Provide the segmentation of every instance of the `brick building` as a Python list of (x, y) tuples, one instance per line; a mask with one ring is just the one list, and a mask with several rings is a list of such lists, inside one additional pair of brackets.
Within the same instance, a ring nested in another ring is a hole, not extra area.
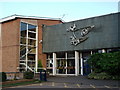
[(120, 24), (119, 22), (120, 18), (120, 14), (119, 12), (117, 13), (110, 14), (89, 18), (63, 23), (60, 19), (50, 18), (29, 17), (23, 16), (15, 15), (1, 19), (0, 22), (0, 61), (2, 65), (1, 64), (0, 66), (2, 66), (0, 72), (4, 72), (8, 73), (13, 72), (21, 72), (28, 71), (37, 72), (38, 70), (38, 62), (41, 61), (43, 68), (46, 68), (48, 72), (52, 75), (76, 75), (74, 76), (83, 75), (88, 75), (92, 70), (89, 66), (87, 62), (90, 56), (95, 53), (107, 53), (116, 51), (120, 51), (120, 36), (119, 38), (120, 32)]
[(4, 72), (8, 73), (13, 72), (28, 71), (28, 70), (37, 72), (38, 66), (38, 61), (41, 61), (43, 67), (46, 68), (46, 55), (42, 53), (42, 26), (43, 24), (48, 25), (52, 25), (62, 23), (61, 19), (57, 18), (47, 18), (43, 17), (25, 16), (17, 15), (14, 15), (7, 17), (0, 20), (0, 61), (1, 63), (0, 72)]

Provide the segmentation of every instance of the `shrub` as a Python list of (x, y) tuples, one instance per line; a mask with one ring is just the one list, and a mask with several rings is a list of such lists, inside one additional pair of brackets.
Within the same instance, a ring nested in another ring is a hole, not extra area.
[(93, 72), (89, 74), (88, 77), (90, 79), (103, 79), (101, 80), (106, 79), (111, 79), (113, 77), (104, 72), (100, 73), (97, 73)]
[(91, 56), (88, 60), (88, 62), (92, 68), (92, 70), (96, 73), (102, 72), (102, 68), (101, 70), (102, 66), (101, 68), (100, 64), (99, 60), (100, 62), (103, 56), (101, 55), (103, 54), (98, 53), (91, 55)]
[(5, 72), (0, 72), (0, 82), (3, 82), (7, 80), (7, 77)]
[(41, 60), (39, 58), (38, 63), (38, 68), (37, 72), (40, 72), (40, 68), (44, 67), (43, 66)]
[(24, 78), (27, 79), (33, 79), (34, 75), (34, 74), (35, 73), (26, 71), (25, 73), (24, 71)]
[(96, 76), (96, 74), (97, 73), (93, 72), (89, 74), (88, 77), (90, 79), (94, 79), (94, 76)]
[(111, 79), (111, 76), (104, 72), (99, 73), (97, 74), (97, 78), (94, 79)]
[(120, 80), (120, 71), (119, 73), (120, 67), (119, 68), (120, 63), (120, 59), (119, 61), (120, 57), (120, 50), (119, 52), (105, 53), (100, 54), (100, 53), (93, 54), (89, 59), (88, 62), (92, 68), (92, 70), (95, 72), (90, 74), (89, 73), (88, 78), (101, 79), (111, 79)]
[(43, 67), (41, 61), (42, 60), (38, 60), (38, 67), (41, 68)]
[(105, 53), (99, 54), (99, 53), (97, 54), (93, 54), (88, 61), (88, 62), (91, 66), (94, 72), (97, 73), (105, 72), (110, 75), (115, 76), (117, 75), (118, 77), (120, 75), (119, 71), (120, 67), (119, 68), (120, 62), (119, 58), (120, 60), (120, 51), (119, 52), (109, 53)]

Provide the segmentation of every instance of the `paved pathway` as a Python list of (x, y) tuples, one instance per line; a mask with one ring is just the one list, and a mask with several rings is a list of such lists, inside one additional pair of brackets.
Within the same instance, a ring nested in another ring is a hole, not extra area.
[(48, 81), (55, 82), (60, 82), (73, 83), (73, 84), (76, 83), (83, 85), (89, 85), (90, 84), (100, 86), (106, 85), (111, 86), (120, 86), (120, 81), (114, 80), (97, 80), (89, 79), (85, 76), (76, 76), (78, 77), (74, 76), (62, 76), (64, 77), (60, 76), (55, 76), (57, 77), (50, 77), (49, 76)]
[[(89, 85), (82, 85), (75, 83), (77, 84), (67, 83), (63, 83), (49, 82), (42, 82), (44, 83), (35, 84), (22, 86), (10, 87), (12, 88), (103, 88), (110, 89), (115, 88), (113, 89), (117, 88), (119, 87), (106, 86), (108, 85), (100, 86), (96, 86), (91, 84)], [(98, 89), (98, 90), (99, 90), (100, 89)]]
[(58, 76), (60, 77), (56, 76), (58, 77), (50, 77), (46, 80), (48, 80), (47, 82), (43, 82), (38, 84), (27, 85), (23, 86), (11, 87), (12, 88), (96, 88), (98, 89), (96, 90), (100, 90), (97, 88), (105, 88), (108, 89), (113, 90), (111, 89), (116, 90), (114, 89), (118, 88), (119, 83), (117, 82), (119, 81), (111, 80), (92, 80), (88, 79), (84, 76), (76, 76), (78, 77), (74, 76), (66, 76), (68, 77), (64, 76), (65, 77)]

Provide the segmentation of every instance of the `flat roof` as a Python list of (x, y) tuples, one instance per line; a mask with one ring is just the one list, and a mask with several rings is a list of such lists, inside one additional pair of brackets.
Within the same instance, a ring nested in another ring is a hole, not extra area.
[(56, 18), (44, 17), (31, 16), (18, 15), (15, 14), (1, 19), (0, 18), (0, 23), (7, 22), (5, 21), (13, 20), (17, 18), (26, 19), (38, 19), (51, 20), (59, 20), (63, 22), (64, 21), (60, 18)]

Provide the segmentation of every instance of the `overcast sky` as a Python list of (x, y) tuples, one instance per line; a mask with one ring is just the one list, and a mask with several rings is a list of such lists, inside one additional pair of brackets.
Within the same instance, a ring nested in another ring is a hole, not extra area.
[(72, 21), (80, 19), (92, 17), (97, 16), (113, 13), (118, 12), (118, 1), (116, 1), (114, 0), (105, 2), (101, 1), (84, 1), (86, 2), (76, 0), (72, 1), (68, 1), (70, 2), (64, 0), (56, 2), (54, 1), (38, 1), (34, 0), (30, 1), (18, 0), (18, 2), (14, 1), (14, 0), (10, 2), (10, 0), (3, 0), (5, 1), (0, 1), (0, 18), (5, 18), (3, 17), (9, 16), (14, 14), (30, 16), (46, 17), (61, 18), (65, 21), (68, 22), (68, 21)]

